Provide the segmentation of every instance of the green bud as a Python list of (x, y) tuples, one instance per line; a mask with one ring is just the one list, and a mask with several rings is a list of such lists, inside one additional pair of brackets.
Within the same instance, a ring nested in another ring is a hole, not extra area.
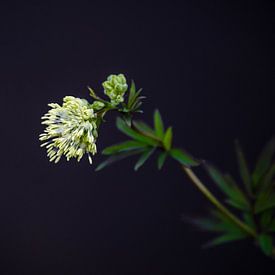
[(103, 108), (105, 105), (103, 102), (99, 101), (95, 101), (91, 104), (91, 108), (97, 111)]
[(128, 87), (125, 76), (122, 74), (118, 74), (120, 75), (110, 75), (107, 79), (102, 85), (104, 89), (104, 93), (111, 99), (111, 103), (114, 105), (118, 105), (120, 103), (124, 101), (124, 95), (128, 88)]

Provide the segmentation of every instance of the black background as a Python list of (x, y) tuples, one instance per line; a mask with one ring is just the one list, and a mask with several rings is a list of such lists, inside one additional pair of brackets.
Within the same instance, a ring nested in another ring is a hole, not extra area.
[[(110, 73), (124, 73), (128, 79), (134, 78), (137, 86), (144, 88), (144, 93), (147, 97), (142, 118), (151, 120), (153, 109), (159, 107), (167, 124), (173, 124), (176, 144), (183, 146), (197, 156), (211, 160), (224, 170), (237, 174), (233, 149), (233, 140), (239, 137), (252, 163), (263, 145), (274, 133), (275, 118), (274, 99), (274, 49), (275, 5), (273, 1), (192, 1), (147, 3), (139, 1), (97, 3), (93, 1), (58, 4), (54, 2), (36, 1), (25, 3), (20, 4), (2, 4), (0, 17), (1, 59), (0, 63), (1, 117), (0, 251), (0, 274), (237, 274), (274, 274), (275, 263), (261, 254), (250, 241), (234, 243), (204, 251), (201, 246), (211, 236), (200, 232), (181, 221), (181, 214), (200, 215), (205, 214), (209, 205), (190, 183), (173, 161), (169, 161), (162, 171), (158, 172), (152, 160), (136, 174), (132, 168), (135, 160), (124, 161), (96, 174), (85, 159), (79, 163), (62, 161), (57, 165), (49, 163), (44, 150), (39, 147), (38, 135), (44, 129), (40, 124), (40, 117), (48, 110), (47, 102), (61, 102), (62, 96), (71, 95), (88, 98), (87, 84), (101, 92), (101, 83)], [(124, 138), (114, 127), (114, 117), (110, 116), (100, 130), (98, 145), (99, 150)], [(98, 154), (93, 160), (98, 164), (103, 158)], [(212, 183), (205, 178), (207, 185), (211, 188)]]

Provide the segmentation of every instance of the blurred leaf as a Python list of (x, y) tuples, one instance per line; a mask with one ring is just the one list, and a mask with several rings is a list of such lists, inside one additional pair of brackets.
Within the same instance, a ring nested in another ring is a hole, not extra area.
[(275, 193), (269, 192), (268, 191), (266, 192), (261, 194), (257, 199), (255, 205), (255, 213), (257, 214), (268, 209), (273, 208), (275, 207)]
[(124, 152), (120, 153), (116, 155), (111, 156), (104, 161), (100, 164), (99, 164), (95, 170), (95, 171), (99, 171), (108, 166), (116, 162), (126, 158), (130, 156), (132, 156), (144, 152), (144, 149), (139, 149), (139, 150)]
[(154, 139), (158, 139), (158, 138), (155, 133), (153, 129), (148, 125), (142, 121), (133, 121), (133, 124), (136, 129), (144, 135), (150, 137)]
[(170, 150), (169, 153), (171, 156), (173, 158), (178, 161), (183, 165), (188, 167), (195, 166), (199, 165), (200, 163), (193, 157), (189, 154), (185, 152), (181, 149), (174, 148)]
[(221, 212), (217, 210), (213, 210), (212, 209), (211, 214), (213, 217), (214, 218), (219, 221), (219, 222), (222, 226), (224, 230), (224, 232), (235, 233), (248, 234), (245, 232), (240, 228), (226, 216)]
[(244, 212), (243, 215), (244, 220), (247, 225), (254, 229), (256, 229), (256, 225), (254, 219), (253, 214), (246, 212)]
[(275, 220), (273, 217), (273, 220), (272, 220), (270, 225), (268, 229), (269, 232), (275, 233)]
[(119, 117), (118, 116), (116, 123), (118, 129), (125, 134), (129, 136), (135, 140), (139, 141), (146, 144), (153, 146), (157, 146), (159, 143), (153, 139), (149, 137), (147, 137), (137, 132), (131, 128)]
[(270, 165), (275, 151), (275, 138), (272, 138), (271, 141), (268, 142), (261, 153), (258, 160), (254, 171), (252, 175), (253, 182), (254, 186), (258, 185), (260, 181), (269, 168)]
[(206, 248), (213, 247), (219, 245), (234, 241), (241, 240), (247, 238), (247, 235), (244, 234), (240, 232), (238, 233), (226, 233), (218, 237), (207, 243), (202, 247)]
[(161, 152), (158, 157), (158, 169), (161, 170), (165, 162), (165, 159), (166, 161), (168, 155), (167, 152)]
[(172, 141), (173, 136), (172, 129), (170, 126), (166, 131), (163, 138), (163, 145), (165, 149), (165, 150), (169, 151), (171, 149)]
[(273, 163), (269, 168), (268, 172), (265, 175), (263, 179), (259, 185), (259, 189), (258, 190), (259, 194), (266, 192), (271, 189), (274, 182), (273, 182), (275, 174), (275, 163)]
[(87, 87), (90, 93), (89, 93), (92, 98), (97, 99), (97, 97), (94, 91), (91, 87), (87, 86), (89, 87)]
[(146, 150), (140, 157), (135, 166), (134, 169), (136, 171), (140, 168), (153, 153), (155, 150), (155, 148), (151, 148), (151, 149)]
[(154, 115), (154, 125), (156, 134), (161, 140), (164, 136), (164, 127), (162, 119), (159, 111), (157, 110), (155, 110)]
[(247, 162), (244, 155), (243, 151), (238, 141), (237, 140), (235, 144), (236, 148), (236, 151), (238, 163), (240, 174), (243, 182), (249, 194), (251, 194), (251, 179), (250, 172), (248, 168)]
[(214, 181), (224, 194), (228, 196), (227, 202), (233, 206), (240, 209), (245, 210), (249, 210), (250, 208), (248, 200), (240, 189), (236, 184), (233, 179), (230, 175), (226, 175), (224, 176), (218, 169), (213, 166), (209, 164), (205, 164), (205, 167), (209, 175), (212, 179)]
[(259, 245), (261, 249), (265, 255), (270, 256), (272, 255), (273, 245), (272, 243), (273, 241), (271, 236), (266, 234), (262, 234), (260, 235), (259, 235), (258, 239)]
[(148, 145), (143, 143), (142, 143), (138, 141), (131, 140), (110, 146), (106, 148), (102, 151), (102, 154), (107, 155), (115, 154), (120, 152), (123, 151), (127, 151), (140, 148), (144, 148)]
[(273, 212), (272, 210), (269, 210), (265, 211), (261, 214), (260, 219), (260, 224), (262, 229), (267, 230), (269, 227), (272, 221), (273, 216)]
[(213, 232), (224, 232), (225, 230), (224, 225), (215, 220), (211, 218), (193, 218), (187, 220), (188, 222), (202, 230)]

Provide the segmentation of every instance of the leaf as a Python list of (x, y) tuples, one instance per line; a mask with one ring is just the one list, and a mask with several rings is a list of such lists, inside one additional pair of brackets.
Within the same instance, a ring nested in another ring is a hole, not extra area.
[(157, 110), (155, 110), (154, 115), (154, 122), (155, 132), (157, 136), (161, 139), (164, 137), (164, 127), (162, 119), (159, 111)]
[(164, 136), (163, 139), (163, 145), (165, 149), (165, 150), (169, 151), (171, 149), (172, 141), (173, 136), (172, 129), (170, 126), (166, 131)]
[(108, 166), (116, 162), (126, 158), (130, 156), (131, 156), (144, 152), (144, 149), (141, 149), (133, 151), (125, 152), (115, 155), (111, 156), (104, 161), (100, 164), (99, 164), (95, 170), (95, 171), (99, 171)]
[(165, 162), (165, 159), (166, 161), (168, 155), (167, 152), (161, 152), (158, 157), (158, 169), (161, 170)]
[(246, 196), (243, 192), (238, 186), (232, 176), (228, 174), (226, 174), (225, 173), (224, 178), (227, 183), (229, 187), (229, 192), (231, 195), (231, 199), (229, 203), (230, 204), (241, 210), (249, 211), (251, 210), (250, 203)]
[(235, 183), (233, 179), (230, 175), (225, 175), (225, 176), (216, 168), (212, 165), (208, 164), (205, 164), (205, 167), (209, 175), (225, 195), (227, 195), (229, 199), (226, 200), (231, 204), (231, 205), (243, 210), (249, 210), (250, 208), (249, 202), (243, 193)]
[(133, 102), (134, 97), (136, 92), (136, 87), (134, 82), (133, 79), (131, 83), (130, 90), (128, 100), (128, 106), (131, 106)]
[(133, 121), (133, 124), (136, 129), (141, 133), (146, 136), (150, 137), (154, 139), (158, 139), (158, 138), (155, 133), (153, 129), (148, 125), (142, 121)]
[(266, 192), (272, 188), (274, 176), (275, 176), (275, 163), (273, 163), (270, 167), (268, 171), (261, 182), (261, 185), (260, 183), (258, 192), (261, 194), (262, 192)]
[(275, 193), (272, 193), (267, 191), (267, 192), (261, 194), (257, 199), (255, 205), (255, 213), (258, 214), (261, 212), (271, 208), (274, 208), (275, 206)]
[(193, 157), (192, 156), (181, 149), (174, 148), (169, 151), (170, 156), (181, 163), (183, 165), (188, 167), (195, 166), (199, 165), (199, 162)]
[(233, 233), (237, 233), (248, 234), (245, 232), (237, 225), (230, 219), (221, 212), (217, 210), (213, 210), (212, 209), (211, 214), (215, 219), (219, 221), (224, 230), (224, 232)]
[(268, 229), (269, 232), (271, 232), (275, 233), (275, 219), (273, 219)]
[(247, 225), (254, 229), (256, 229), (256, 226), (253, 215), (251, 213), (245, 212), (244, 211), (243, 216), (244, 220)]
[(249, 194), (251, 194), (251, 179), (250, 172), (248, 168), (247, 162), (244, 155), (243, 151), (238, 141), (235, 142), (235, 143), (237, 159), (240, 173), (242, 180)]
[(225, 227), (224, 223), (216, 219), (212, 218), (190, 218), (186, 219), (185, 217), (185, 220), (200, 229), (205, 231), (214, 232), (221, 232), (228, 231), (226, 225)]
[(268, 142), (261, 153), (259, 157), (254, 171), (252, 175), (252, 178), (254, 186), (258, 185), (261, 179), (267, 171), (271, 163), (275, 150), (275, 138), (272, 138), (271, 141)]
[(143, 143), (142, 143), (138, 141), (131, 140), (110, 146), (104, 149), (102, 152), (103, 155), (110, 155), (118, 153), (122, 151), (129, 151), (135, 149), (144, 148), (148, 145)]
[(212, 247), (226, 243), (234, 241), (241, 240), (247, 238), (247, 235), (240, 233), (226, 233), (214, 239), (207, 243), (202, 247), (207, 248), (208, 248)]
[(272, 221), (273, 216), (273, 212), (272, 210), (268, 210), (264, 212), (263, 212), (260, 217), (260, 224), (262, 229), (267, 230), (269, 227)]
[(149, 158), (153, 153), (155, 150), (155, 148), (150, 148), (152, 149), (147, 150), (141, 155), (134, 168), (135, 171), (137, 171)]
[(259, 234), (258, 241), (259, 245), (261, 249), (265, 255), (270, 256), (272, 255), (273, 245), (272, 243), (273, 241), (271, 236), (266, 234), (261, 234), (260, 236)]
[(149, 137), (147, 137), (137, 132), (131, 128), (119, 117), (118, 116), (116, 123), (118, 129), (125, 134), (129, 136), (135, 140), (139, 141), (152, 146), (157, 146), (159, 143), (151, 138)]

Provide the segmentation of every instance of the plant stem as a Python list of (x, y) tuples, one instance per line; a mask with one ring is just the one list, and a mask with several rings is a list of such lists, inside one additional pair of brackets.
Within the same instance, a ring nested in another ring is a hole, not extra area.
[(247, 233), (253, 237), (257, 237), (257, 234), (254, 229), (253, 229), (240, 220), (240, 219), (231, 212), (222, 204), (218, 201), (218, 200), (208, 189), (200, 180), (192, 170), (182, 165), (183, 170), (188, 176), (192, 182), (209, 201), (221, 212), (229, 219), (240, 228)]

